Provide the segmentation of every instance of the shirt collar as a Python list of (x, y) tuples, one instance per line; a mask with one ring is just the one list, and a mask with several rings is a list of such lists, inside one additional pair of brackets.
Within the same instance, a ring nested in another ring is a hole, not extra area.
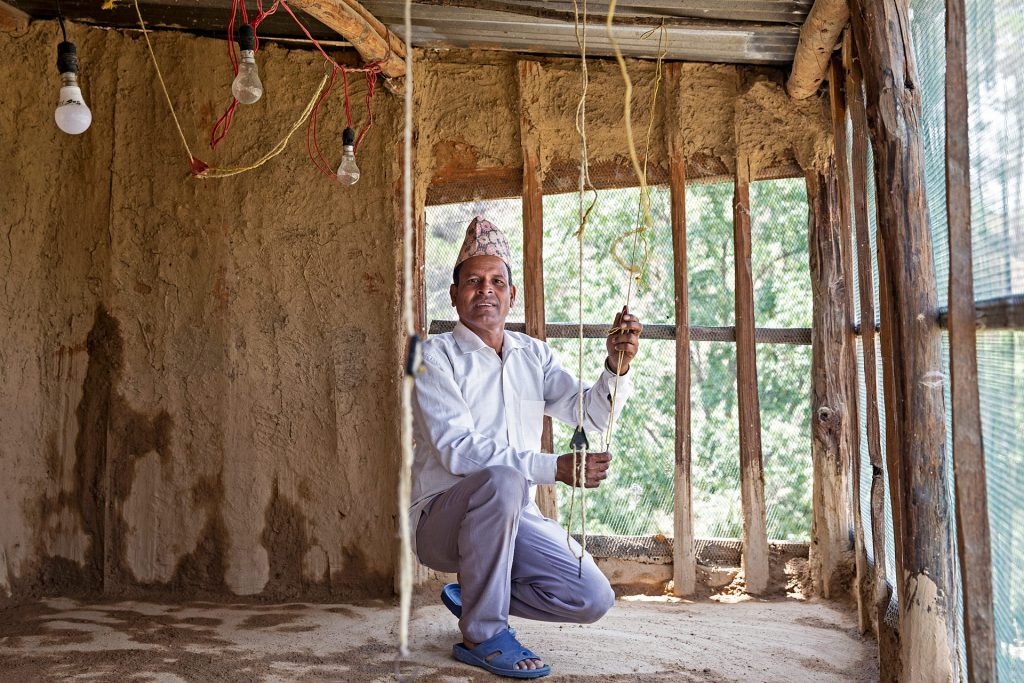
[[(460, 321), (457, 322), (453, 331), (453, 335), (461, 352), (465, 354), (474, 352), (484, 348), (489, 348), (483, 340)], [(525, 344), (515, 337), (505, 332), (503, 342), (503, 348), (512, 349), (522, 348)]]

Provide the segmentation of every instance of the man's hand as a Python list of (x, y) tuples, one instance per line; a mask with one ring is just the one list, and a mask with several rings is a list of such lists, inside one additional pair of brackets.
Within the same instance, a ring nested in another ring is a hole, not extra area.
[(628, 370), (631, 362), (638, 352), (639, 340), (643, 327), (638, 318), (629, 312), (625, 305), (622, 310), (616, 316), (606, 341), (608, 356), (606, 360), (606, 366), (612, 373), (625, 374)]
[(583, 474), (580, 469), (585, 471), (585, 488), (597, 488), (607, 476), (612, 457), (610, 453), (588, 453), (586, 457), (586, 464), (583, 468), (582, 458), (575, 457), (573, 453), (563, 454), (557, 459), (556, 474), (556, 480), (571, 486), (574, 484), (573, 469), (574, 456), (578, 464), (575, 479), (575, 486), (583, 485)]

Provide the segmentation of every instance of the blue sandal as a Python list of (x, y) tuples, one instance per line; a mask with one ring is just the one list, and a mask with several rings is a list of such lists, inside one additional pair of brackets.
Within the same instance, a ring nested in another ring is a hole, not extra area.
[(444, 604), (456, 617), (461, 619), (462, 609), (462, 601), (460, 584), (456, 583), (445, 584), (441, 592), (441, 599)]
[(531, 679), (545, 676), (551, 673), (550, 665), (545, 665), (538, 669), (515, 669), (517, 663), (526, 659), (540, 659), (537, 655), (520, 643), (511, 629), (506, 628), (491, 638), (479, 644), (471, 650), (460, 643), (453, 645), (453, 657), (459, 661), (482, 668), (495, 675), (521, 679)]

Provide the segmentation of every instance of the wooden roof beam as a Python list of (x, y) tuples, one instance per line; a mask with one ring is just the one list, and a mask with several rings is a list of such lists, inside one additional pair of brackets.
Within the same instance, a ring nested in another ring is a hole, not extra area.
[(847, 0), (815, 0), (814, 4), (809, 12), (801, 29), (791, 72), (786, 84), (787, 93), (795, 99), (804, 99), (816, 93), (824, 78), (830, 62), (831, 54), (839, 42), (842, 31), (848, 22), (850, 14)]
[(22, 11), (0, 0), (0, 32), (13, 33), (22, 31), (27, 27), (29, 20), (29, 15)]
[(349, 41), (367, 63), (380, 62), (381, 73), (390, 78), (401, 77), (405, 72), (404, 59), (406, 52), (406, 46), (400, 38), (386, 29), (386, 27), (355, 0), (292, 0), (291, 4), (307, 13)]

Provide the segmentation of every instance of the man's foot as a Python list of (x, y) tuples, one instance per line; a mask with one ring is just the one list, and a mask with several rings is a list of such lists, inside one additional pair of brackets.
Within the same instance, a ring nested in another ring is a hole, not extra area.
[(453, 646), (453, 657), (461, 662), (482, 668), (494, 674), (511, 678), (530, 679), (546, 676), (551, 673), (551, 667), (544, 664), (538, 656), (519, 642), (512, 629), (506, 628), (487, 640), (478, 644), (468, 641)]
[[(518, 670), (534, 670), (543, 668), (544, 664), (542, 660), (538, 658), (530, 658), (521, 660), (515, 664), (514, 668)], [(469, 650), (474, 650), (479, 644), (464, 639), (463, 646)], [(485, 657), (486, 661), (491, 662), (500, 652), (496, 651)]]

